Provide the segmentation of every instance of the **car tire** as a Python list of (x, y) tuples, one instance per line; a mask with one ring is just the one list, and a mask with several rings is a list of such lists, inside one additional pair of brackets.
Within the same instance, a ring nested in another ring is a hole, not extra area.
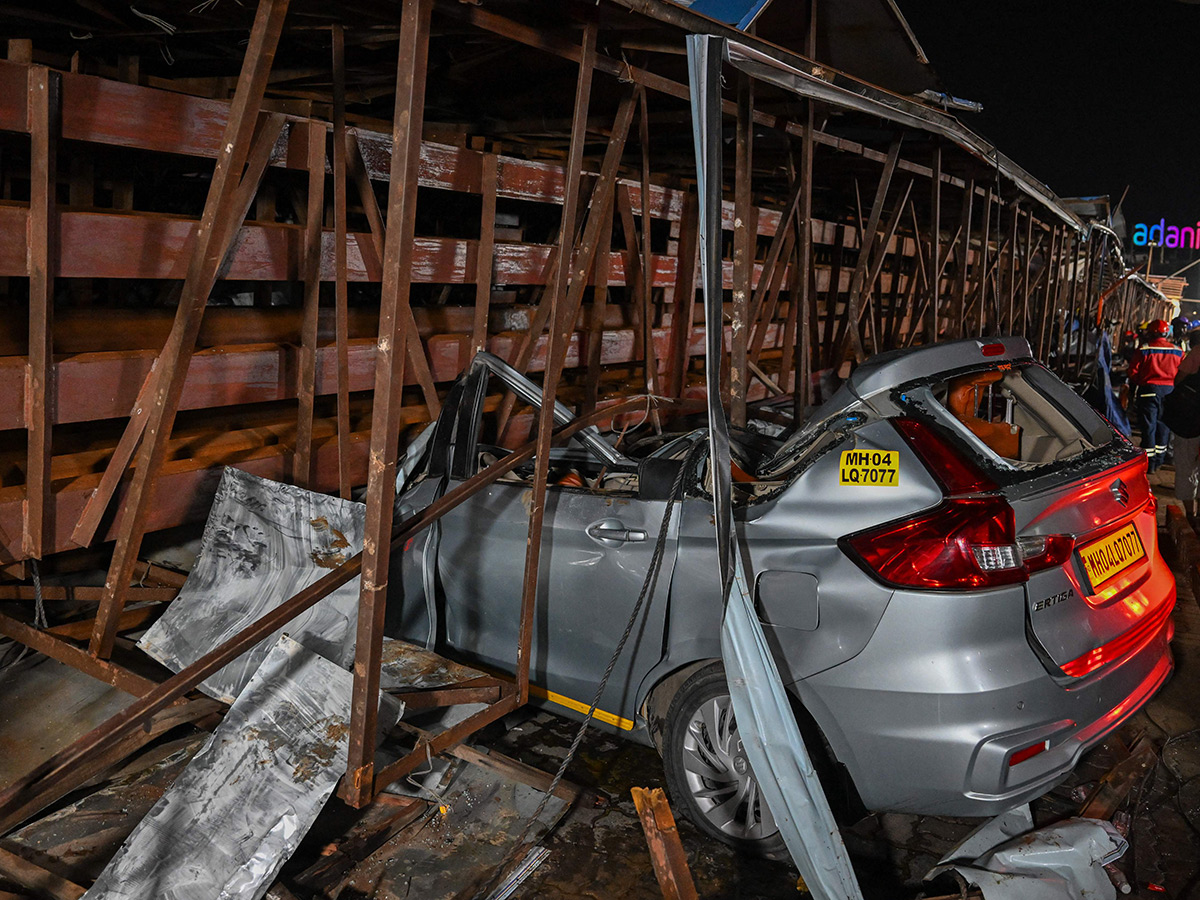
[(787, 848), (761, 793), (740, 744), (723, 666), (718, 661), (697, 671), (682, 685), (670, 704), (664, 731), (663, 758), (668, 792), (675, 809), (711, 837), (742, 851), (773, 859), (788, 859)]

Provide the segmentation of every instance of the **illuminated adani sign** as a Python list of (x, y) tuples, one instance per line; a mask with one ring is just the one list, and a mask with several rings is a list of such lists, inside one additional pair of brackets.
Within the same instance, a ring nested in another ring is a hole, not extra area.
[(1158, 223), (1151, 225), (1140, 223), (1134, 226), (1132, 241), (1135, 246), (1145, 246), (1152, 243), (1158, 246), (1170, 248), (1200, 249), (1200, 223), (1178, 227), (1173, 225), (1168, 227), (1164, 218)]

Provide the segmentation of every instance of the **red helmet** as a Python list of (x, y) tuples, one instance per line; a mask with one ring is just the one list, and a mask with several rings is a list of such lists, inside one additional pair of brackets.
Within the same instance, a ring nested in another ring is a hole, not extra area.
[(1147, 330), (1150, 335), (1159, 338), (1164, 338), (1170, 333), (1170, 327), (1169, 323), (1161, 319), (1156, 319), (1149, 323)]

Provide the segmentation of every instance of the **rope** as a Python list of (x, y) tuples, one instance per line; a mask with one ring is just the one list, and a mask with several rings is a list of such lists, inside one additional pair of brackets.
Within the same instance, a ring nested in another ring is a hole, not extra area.
[[(48, 628), (48, 620), (46, 614), (39, 570), (36, 559), (30, 559), (35, 597), (34, 618), (34, 626), (40, 630)], [(0, 671), (14, 667), (24, 660), (31, 650), (28, 646), (23, 646), (21, 651), (12, 661), (0, 665)]]
[[(681, 493), (684, 479), (692, 464), (697, 449), (705, 448), (704, 442), (698, 442), (689, 449), (675, 478), (643, 585), (625, 628), (612, 654), (589, 708), (551, 782), (534, 812), (525, 823), (512, 849), (481, 890), (475, 893), (476, 900), (489, 897), (498, 885), (523, 848), (527, 837), (542, 814), (573, 760), (593, 717), (620, 655), (634, 628), (646, 600), (656, 585), (675, 504)], [(543, 839), (549, 832), (548, 828), (534, 843)]]

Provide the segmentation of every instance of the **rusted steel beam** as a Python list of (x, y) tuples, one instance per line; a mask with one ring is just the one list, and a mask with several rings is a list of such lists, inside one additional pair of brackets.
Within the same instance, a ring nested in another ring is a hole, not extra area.
[(696, 278), (699, 259), (698, 224), (698, 201), (695, 193), (687, 193), (680, 219), (680, 235), (677, 248), (677, 267), (672, 299), (670, 352), (668, 368), (669, 378), (668, 394), (673, 397), (681, 397), (686, 386), (689, 357), (688, 348), (693, 327), (693, 316), (695, 308)]
[[(381, 273), (385, 286), (388, 278), (395, 275), (386, 269), (384, 262), (386, 258), (387, 228), (363, 162), (359, 145), (353, 142), (349, 149), (349, 165), (359, 191), (362, 204), (371, 228), (371, 238), (376, 256), (381, 262)], [(440, 403), (428, 363), (416, 338), (417, 332), (415, 318), (410, 305), (405, 302), (399, 312), (405, 319), (404, 327), (413, 335), (414, 340), (405, 342), (408, 363), (420, 385), (431, 419), (436, 418), (440, 410)], [(417, 268), (416, 246), (413, 234), (409, 236), (405, 249), (405, 257), (409, 260), (407, 283), (412, 284), (412, 274)], [(417, 202), (414, 195), (412, 202)]]
[[(608, 300), (609, 271), (606, 265), (598, 264), (593, 266), (593, 299), (588, 321), (587, 356), (584, 396), (582, 412), (589, 413), (595, 410), (599, 397), (599, 388), (604, 352), (605, 322)], [(610, 254), (613, 225), (613, 215), (611, 207), (606, 216), (606, 220), (600, 228), (605, 255)], [(673, 318), (671, 336), (672, 343), (677, 337), (675, 323)], [(687, 350), (685, 337), (684, 355)]]
[[(375, 792), (381, 791), (398, 779), (427, 764), (430, 756), (449, 750), (486, 725), (496, 721), (519, 707), (519, 690), (511, 685), (505, 685), (501, 698), (441, 733), (419, 737), (413, 749), (409, 754), (383, 767), (375, 777), (372, 787)], [(346, 802), (353, 804), (343, 788), (341, 795)]]
[[(516, 707), (528, 701), (530, 658), (534, 612), (536, 603), (550, 451), (558, 384), (565, 356), (566, 330), (575, 320), (575, 315), (563, 316), (562, 309), (568, 301), (566, 295), (572, 285), (578, 285), (580, 299), (590, 266), (581, 257), (577, 264), (574, 241), (581, 167), (596, 54), (597, 26), (590, 22), (583, 31), (566, 170), (566, 188), (559, 238), (560, 256), (556, 280), (548, 295), (550, 337), (547, 368), (543, 380), (541, 405), (539, 410), (534, 475), (529, 511), (529, 522), (523, 576), (516, 661), (516, 691), (513, 701)], [(630, 98), (623, 101), (617, 119), (632, 117), (634, 105)], [(603, 210), (593, 207), (592, 218), (597, 221), (607, 221)], [(611, 186), (602, 179), (597, 185), (597, 192), (605, 191)], [(628, 232), (625, 240), (632, 251), (634, 236)], [(619, 142), (623, 150), (625, 136), (622, 132)]]
[(307, 130), (307, 148), (308, 180), (306, 214), (304, 226), (305, 248), (303, 271), (303, 319), (296, 387), (298, 402), (297, 430), (293, 458), (292, 483), (305, 488), (310, 487), (312, 476), (313, 425), (319, 301), (320, 297), (320, 259), (324, 214), (324, 195), (326, 152), (326, 130), (311, 123)]
[(376, 371), (372, 418), (370, 459), (358, 618), (345, 799), (355, 806), (365, 805), (375, 793), (374, 760), (378, 712), (380, 667), (390, 559), (390, 536), (392, 527), (404, 361), (408, 347), (420, 347), (409, 303), (417, 197), (417, 171), (423, 122), (432, 0), (403, 0), (393, 119), (393, 144)]
[[(98, 485), (73, 532), (72, 540), (80, 546), (89, 546), (123, 475), (134, 455), (150, 418), (153, 404), (164, 386), (159, 383), (162, 369), (157, 358), (146, 375), (130, 412), (130, 420)], [(235, 198), (236, 206), (225, 223), (218, 222), (214, 213), (209, 225), (210, 231), (219, 226), (219, 234), (213, 234), (212, 239), (218, 246), (212, 248), (213, 262), (206, 271), (188, 279), (193, 283), (193, 295), (204, 294), (194, 326), (198, 333), (200, 316), (222, 260), (227, 253), (238, 223), (244, 219), (252, 199), (252, 191), (240, 191)], [(247, 170), (241, 180), (258, 184), (284, 122), (282, 115), (269, 115), (261, 121), (247, 160)], [(163, 349), (164, 355), (171, 346), (183, 311), (183, 298), (188, 294), (181, 294), (180, 305)], [(176, 360), (176, 377), (182, 377), (190, 366), (191, 350), (196, 342), (193, 334), (186, 363), (181, 357)], [(204, 232), (197, 231), (197, 241), (190, 244), (193, 254), (198, 253), (198, 239)]]
[(29, 308), (26, 405), (27, 417), (26, 496), (22, 542), (25, 555), (41, 559), (54, 532), (51, 473), (53, 413), (54, 277), (58, 255), (56, 186), (61, 107), (61, 83), (59, 74), (41, 66), (28, 68), (27, 93), (28, 125), (31, 138), (30, 205), (28, 224)]
[(648, 789), (633, 787), (631, 792), (647, 842), (653, 866), (664, 900), (697, 900), (698, 896), (670, 806), (662, 789)]
[(47, 870), (4, 848), (0, 848), (0, 874), (7, 880), (23, 888), (33, 891), (40, 897), (48, 897), (54, 900), (79, 900), (86, 892), (85, 888), (65, 878)]
[(989, 258), (991, 251), (990, 239), (993, 201), (993, 188), (989, 185), (986, 190), (982, 216), (981, 259), (979, 264), (972, 308), (977, 301), (979, 310), (977, 327), (973, 329), (976, 334), (982, 336), (985, 330), (986, 316), (986, 291), (990, 269)]
[[(588, 276), (596, 262), (596, 256), (601, 243), (609, 244), (611, 231), (609, 215), (614, 203), (628, 193), (626, 186), (617, 182), (616, 175), (636, 106), (636, 95), (628, 95), (619, 106), (596, 184), (577, 258), (572, 262), (566, 261), (567, 252), (556, 252), (554, 263), (554, 281), (547, 288), (522, 342), (516, 365), (519, 371), (527, 371), (534, 345), (545, 323), (549, 320), (551, 329), (558, 327), (568, 331), (577, 320)], [(569, 281), (570, 288), (564, 306), (571, 311), (564, 314), (560, 325), (555, 325), (551, 312), (553, 300), (552, 291), (560, 286), (558, 278), (567, 276), (567, 266), (573, 267)], [(622, 218), (628, 222), (626, 227), (627, 253), (632, 265), (638, 265), (631, 208), (622, 208)], [(499, 416), (501, 434), (507, 436), (509, 418), (515, 402), (515, 395), (509, 392)], [(638, 358), (642, 335), (635, 328), (633, 358)], [(635, 277), (627, 280), (636, 287), (640, 281)], [(550, 372), (548, 351), (546, 372)], [(547, 347), (553, 343), (547, 338)], [(562, 233), (567, 233), (565, 223)]]
[(858, 320), (851, 319), (850, 324), (852, 328), (859, 329), (862, 316), (866, 314), (868, 322), (872, 329), (872, 337), (875, 342), (874, 353), (882, 350), (879, 334), (879, 328), (873, 311), (875, 288), (886, 260), (887, 250), (897, 230), (911, 193), (913, 181), (909, 180), (887, 223), (884, 227), (882, 237), (868, 263), (861, 293), (864, 300), (858, 311)]
[[(99, 602), (103, 595), (103, 587), (65, 585), (42, 585), (41, 594), (44, 600), (55, 601), (72, 601), (82, 603), (90, 603)], [(159, 603), (171, 600), (178, 594), (178, 587), (137, 587), (130, 589), (131, 602), (152, 602)], [(36, 599), (38, 591), (32, 586), (24, 585), (0, 584), (0, 601), (31, 601)], [(47, 632), (63, 635), (63, 626), (47, 628)]]
[[(549, 790), (554, 780), (553, 775), (494, 751), (484, 751), (461, 744), (448, 750), (447, 754), (531, 787), (540, 792), (545, 793)], [(585, 790), (578, 785), (563, 779), (554, 788), (553, 795), (571, 804), (585, 794)]]
[(735, 218), (733, 236), (732, 344), (730, 348), (730, 423), (736, 427), (744, 427), (747, 419), (746, 397), (749, 375), (747, 367), (753, 266), (756, 250), (757, 225), (752, 218), (753, 130), (754, 91), (752, 78), (739, 72), (737, 88), (737, 113), (735, 127), (735, 156), (734, 189)]
[(390, 692), (392, 697), (404, 703), (406, 710), (430, 709), (454, 705), (482, 703), (492, 703), (500, 699), (501, 685), (497, 683), (489, 686), (470, 686), (460, 685), (438, 689)]
[(0, 834), (7, 833), (39, 812), (95, 778), (109, 771), (134, 753), (167, 732), (183, 724), (194, 724), (198, 720), (222, 712), (223, 704), (207, 698), (200, 698), (177, 704), (154, 714), (143, 726), (127, 734), (100, 753), (76, 766), (55, 784), (55, 791), (43, 794), (0, 818)]
[(343, 499), (350, 499), (352, 486), (350, 474), (350, 417), (348, 344), (349, 334), (347, 254), (347, 154), (344, 37), (344, 28), (340, 23), (331, 26), (333, 123), (332, 162), (334, 214), (335, 348), (337, 363), (337, 402), (339, 494)]
[(204, 308), (225, 255), (227, 241), (240, 222), (231, 221), (238, 195), (239, 178), (252, 147), (256, 121), (289, 0), (260, 0), (233, 102), (224, 145), (213, 174), (191, 262), (180, 298), (178, 313), (170, 335), (159, 358), (159, 372), (145, 424), (140, 458), (129, 490), (121, 528), (106, 583), (108, 595), (101, 605), (89, 652), (98, 657), (107, 657), (111, 651), (117, 622), (140, 547), (154, 493), (154, 480), (163, 463), (165, 447), (175, 418), (187, 368), (195, 344)]
[(973, 179), (968, 181), (964, 192), (961, 219), (962, 224), (957, 283), (955, 299), (955, 310), (953, 334), (957, 338), (966, 337), (966, 300), (969, 275), (971, 251), (970, 250), (975, 191)]
[[(863, 309), (863, 294), (867, 287), (866, 275), (877, 243), (884, 206), (899, 157), (901, 141), (896, 138), (889, 148), (887, 159), (880, 177), (866, 226), (860, 233), (858, 258), (852, 277), (848, 300), (847, 315), (841, 331), (843, 337), (839, 338), (838, 344), (849, 343), (857, 360), (861, 361), (866, 355), (860, 326)], [(883, 247), (886, 251), (886, 241)]]
[(64, 638), (33, 627), (11, 616), (0, 613), (0, 633), (41, 653), (134, 696), (145, 696), (157, 687), (156, 683), (110, 661), (96, 658)]
[[(655, 308), (653, 288), (655, 279), (652, 248), (651, 209), (644, 201), (641, 205), (641, 247), (642, 251), (641, 270), (641, 316), (643, 356), (643, 369), (646, 392), (660, 395), (658, 372), (658, 360), (654, 353), (652, 335), (654, 326)], [(649, 197), (651, 181), (650, 164), (649, 119), (647, 92), (643, 87), (638, 92), (640, 114), (639, 119), (639, 129), (641, 156), (641, 197)], [(658, 421), (655, 417), (654, 424), (658, 428)]]
[(930, 261), (929, 270), (932, 276), (927, 286), (929, 301), (928, 306), (927, 343), (937, 343), (940, 321), (940, 288), (941, 256), (941, 202), (943, 149), (941, 143), (937, 140), (933, 152), (931, 188)]
[(488, 333), (488, 314), (491, 298), (496, 218), (498, 175), (498, 157), (494, 154), (486, 154), (483, 165), (482, 204), (480, 223), (480, 239), (476, 248), (475, 266), (476, 287), (475, 304), (472, 334), (472, 354), (486, 349)]
[[(776, 259), (776, 264), (768, 270), (765, 266), (757, 288), (765, 288), (765, 295), (752, 308), (749, 320), (751, 326), (748, 331), (748, 359), (756, 364), (760, 361), (767, 332), (775, 320), (785, 279), (789, 276), (789, 261), (795, 245), (796, 233), (795, 226), (785, 230), (786, 237), (783, 242), (783, 259)], [(755, 290), (756, 295), (761, 291)]]

